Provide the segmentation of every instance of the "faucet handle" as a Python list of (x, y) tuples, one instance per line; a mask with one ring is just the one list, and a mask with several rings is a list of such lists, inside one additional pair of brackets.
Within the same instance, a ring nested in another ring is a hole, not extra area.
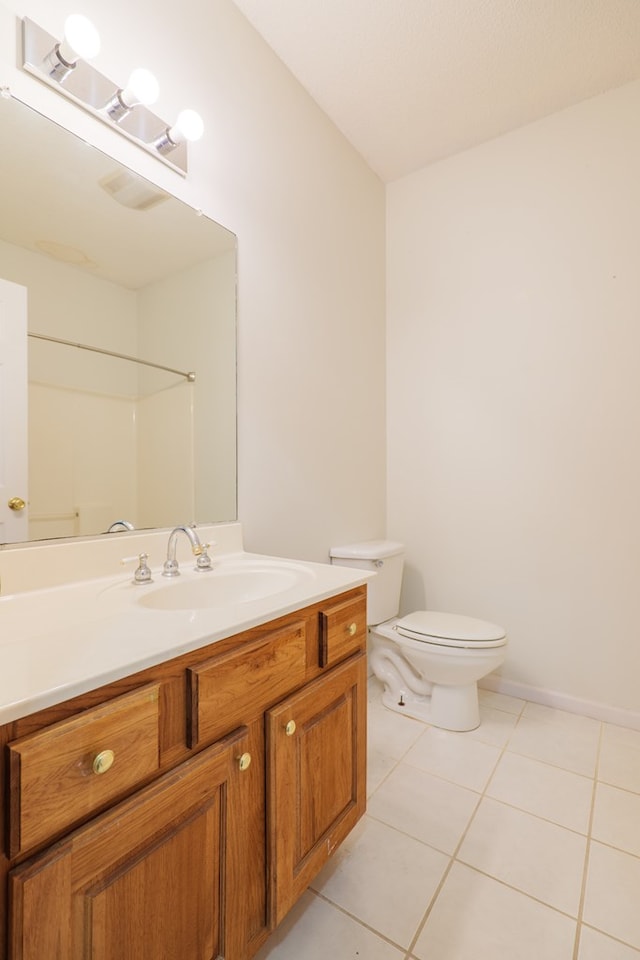
[(134, 574), (132, 583), (139, 584), (152, 582), (152, 572), (148, 564), (148, 554), (143, 552), (136, 556), (126, 557), (121, 560), (122, 565), (136, 560), (138, 564)]
[(204, 571), (212, 569), (212, 560), (208, 553), (208, 549), (216, 543), (206, 543), (202, 545), (201, 550), (196, 554), (196, 571)]

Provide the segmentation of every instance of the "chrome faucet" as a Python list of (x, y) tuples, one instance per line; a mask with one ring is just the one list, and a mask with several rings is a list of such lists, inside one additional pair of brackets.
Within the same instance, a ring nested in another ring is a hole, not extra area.
[(120, 529), (128, 531), (133, 531), (135, 528), (133, 524), (126, 520), (120, 519), (113, 522), (109, 527), (105, 533), (111, 533), (116, 531)]
[(194, 528), (186, 526), (178, 526), (171, 531), (168, 542), (167, 558), (163, 566), (162, 576), (173, 577), (180, 575), (179, 566), (176, 557), (177, 537), (180, 532), (184, 533), (190, 541), (192, 552), (196, 559), (196, 570), (212, 570), (212, 563), (207, 551), (210, 544), (202, 544)]

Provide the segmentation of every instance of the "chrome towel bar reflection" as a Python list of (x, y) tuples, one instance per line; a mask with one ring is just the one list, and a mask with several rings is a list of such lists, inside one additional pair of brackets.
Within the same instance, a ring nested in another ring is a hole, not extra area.
[(124, 354), (84, 344), (42, 334), (29, 332), (28, 337), (57, 344), (76, 348), (123, 360), (132, 362), (175, 374), (184, 378), (189, 382), (195, 382), (196, 375), (193, 371), (187, 372)]

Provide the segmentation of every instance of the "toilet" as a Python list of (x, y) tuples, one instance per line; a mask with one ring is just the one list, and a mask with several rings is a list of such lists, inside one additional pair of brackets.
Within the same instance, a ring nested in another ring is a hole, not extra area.
[(506, 656), (507, 638), (503, 628), (491, 623), (461, 615), (429, 611), (417, 611), (398, 618), (404, 553), (404, 547), (401, 543), (383, 540), (372, 540), (331, 548), (330, 559), (333, 564), (375, 571), (376, 576), (368, 582), (367, 616), (370, 643), (369, 658), (372, 671), (383, 684), (383, 704), (392, 710), (448, 730), (466, 732), (480, 725), (477, 682), (502, 664)]

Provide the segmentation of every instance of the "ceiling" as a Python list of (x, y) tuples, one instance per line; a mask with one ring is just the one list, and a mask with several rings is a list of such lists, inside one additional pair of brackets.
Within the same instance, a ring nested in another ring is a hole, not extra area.
[(334, 123), (384, 181), (392, 181), (422, 167), (640, 77), (640, 0), (233, 0), (238, 7)]
[(0, 127), (3, 139), (0, 154), (0, 240), (41, 253), (133, 290), (235, 248), (234, 235), (169, 195), (20, 101), (0, 97)]

